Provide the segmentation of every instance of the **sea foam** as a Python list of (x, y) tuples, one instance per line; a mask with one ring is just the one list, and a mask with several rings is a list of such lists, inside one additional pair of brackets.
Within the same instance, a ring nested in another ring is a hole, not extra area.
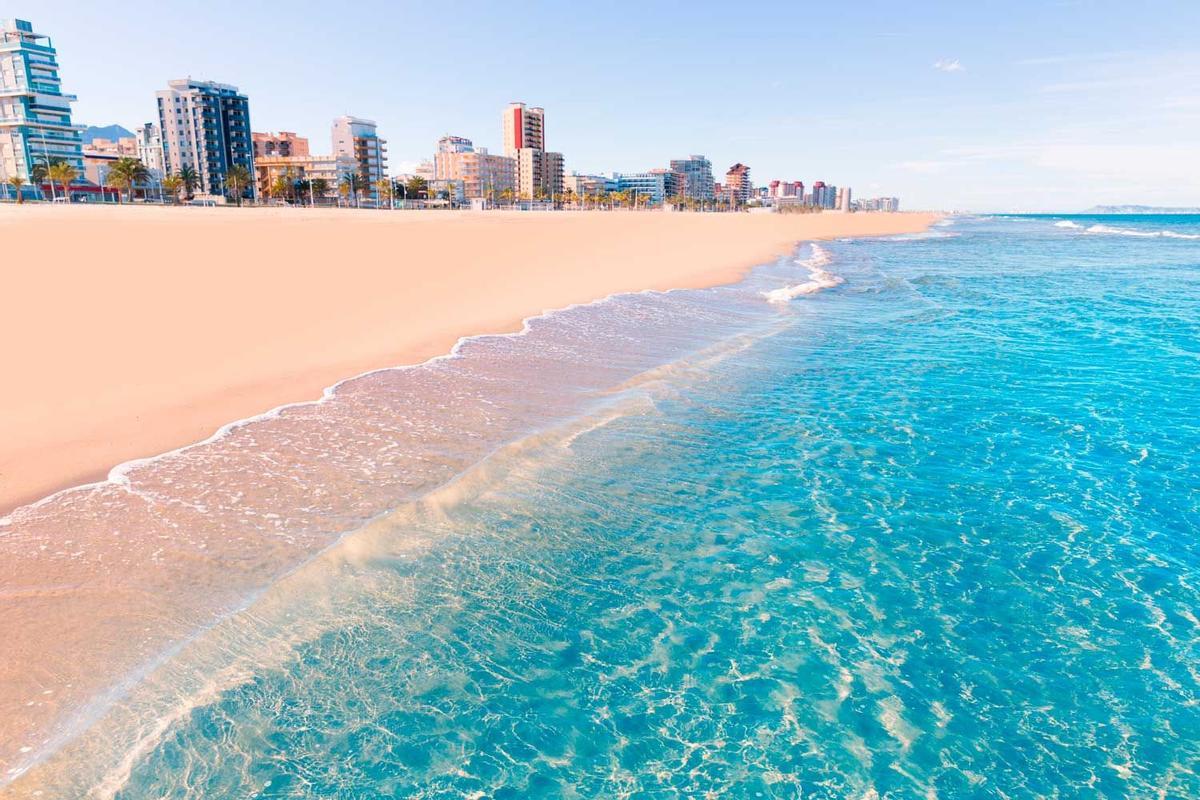
[(822, 268), (831, 262), (830, 254), (818, 244), (811, 244), (812, 254), (809, 258), (796, 261), (798, 265), (806, 267), (809, 271), (809, 281), (762, 292), (761, 294), (768, 302), (776, 304), (785, 304), (800, 296), (814, 294), (824, 289), (833, 288), (844, 282), (843, 278)]

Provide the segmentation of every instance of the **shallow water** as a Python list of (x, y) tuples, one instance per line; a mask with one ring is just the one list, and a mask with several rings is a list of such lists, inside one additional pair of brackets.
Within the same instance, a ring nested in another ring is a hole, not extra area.
[[(79, 746), (96, 764), (70, 779), (124, 799), (200, 797), (1179, 797), (1200, 795), (1200, 542), (1200, 245), (1200, 217), (963, 219), (920, 237), (825, 244), (830, 259), (772, 266), (731, 289), (624, 297), (585, 309), (587, 328), (558, 321), (525, 371), (520, 339), (504, 341), (515, 361), (481, 376), (472, 396), (495, 396), (489, 375), (525, 375), (531, 391), (497, 398), (491, 417), (522, 420), (488, 443), (489, 460), (421, 502), (395, 502), (371, 524), (213, 630), (122, 700)], [(774, 302), (778, 288), (803, 286), (817, 269), (844, 281)], [(392, 484), (370, 478), (364, 495), (408, 499)], [(380, 387), (346, 418), (368, 413), (396, 387)], [(459, 468), (456, 431), (443, 438), (449, 471)]]

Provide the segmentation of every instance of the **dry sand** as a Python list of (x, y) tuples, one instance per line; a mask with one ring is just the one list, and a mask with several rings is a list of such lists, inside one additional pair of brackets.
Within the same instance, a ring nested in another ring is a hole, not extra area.
[(516, 330), (525, 316), (622, 291), (713, 285), (734, 280), (749, 267), (786, 252), (801, 240), (921, 231), (936, 218), (929, 214), (675, 214), (650, 212), (476, 213), (58, 206), (0, 206), (4, 310), (0, 317), (0, 514), (68, 486), (102, 479), (114, 465), (202, 440), (223, 424), (287, 403), (317, 398), (324, 387), (368, 369), (412, 363), (446, 352), (463, 335)]

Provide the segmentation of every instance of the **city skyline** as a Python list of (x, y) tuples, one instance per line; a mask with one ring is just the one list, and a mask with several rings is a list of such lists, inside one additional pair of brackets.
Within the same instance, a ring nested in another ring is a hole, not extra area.
[[(1179, 3), (1152, 4), (1161, 12), (1131, 14), (1115, 3), (1023, 5), (1026, 14), (1004, 14), (996, 3), (969, 10), (947, 5), (902, 11), (869, 2), (850, 9), (768, 7), (729, 12), (698, 2), (685, 15), (626, 5), (622, 13), (588, 8), (567, 14), (541, 5), (542, 26), (559, 32), (541, 44), (510, 15), (482, 6), (451, 16), (418, 6), (366, 2), (363, 10), (380, 24), (356, 35), (351, 52), (296, 60), (290, 40), (316, 37), (318, 23), (299, 0), (281, 37), (279, 17), (219, 1), (199, 20), (142, 0), (101, 9), (71, 0), (54, 5), (18, 0), (6, 6), (5, 15), (32, 19), (58, 46), (65, 90), (80, 97), (73, 112), (79, 124), (135, 126), (153, 119), (152, 94), (170, 80), (186, 77), (235, 85), (252, 100), (255, 130), (292, 130), (318, 141), (331, 119), (348, 113), (374, 119), (388, 139), (393, 172), (410, 172), (443, 134), (464, 135), (491, 152), (504, 152), (495, 111), (523, 98), (553, 110), (552, 149), (567, 154), (568, 173), (640, 172), (689, 152), (705, 153), (720, 170), (743, 161), (760, 177), (832, 176), (864, 195), (903, 195), (908, 206), (1018, 211), (1085, 207), (1097, 203), (1194, 204), (1200, 177), (1200, 147), (1189, 132), (1200, 118), (1200, 99), (1188, 93), (1200, 71), (1200, 53), (1187, 38), (1200, 9)], [(149, 13), (162, 28), (186, 30), (188, 35), (158, 36), (140, 23)], [(396, 30), (411, 30), (421, 48), (396, 48)], [(722, 41), (744, 43), (732, 58)]]

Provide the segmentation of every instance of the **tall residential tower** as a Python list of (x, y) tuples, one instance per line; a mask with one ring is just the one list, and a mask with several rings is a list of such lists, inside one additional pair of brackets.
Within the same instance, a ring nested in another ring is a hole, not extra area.
[[(178, 174), (186, 167), (194, 171), (199, 179), (198, 187), (201, 192), (216, 195), (224, 194), (226, 176), (231, 167), (241, 166), (253, 174), (253, 154), (248, 99), (233, 86), (188, 78), (170, 81), (168, 89), (157, 92), (164, 167), (169, 173)], [(243, 194), (250, 194), (253, 188), (247, 187)]]
[(540, 196), (552, 197), (561, 194), (563, 190), (564, 161), (562, 153), (545, 151), (545, 111), (539, 107), (526, 107), (524, 103), (511, 103), (502, 114), (503, 134), (505, 155), (516, 160), (517, 194), (524, 199), (534, 199)]
[(40, 162), (67, 161), (82, 175), (84, 170), (81, 139), (82, 127), (72, 124), (70, 104), (77, 98), (62, 92), (55, 49), (48, 37), (34, 32), (31, 24), (23, 19), (0, 20), (0, 182), (18, 175), (29, 183), (34, 165)]

